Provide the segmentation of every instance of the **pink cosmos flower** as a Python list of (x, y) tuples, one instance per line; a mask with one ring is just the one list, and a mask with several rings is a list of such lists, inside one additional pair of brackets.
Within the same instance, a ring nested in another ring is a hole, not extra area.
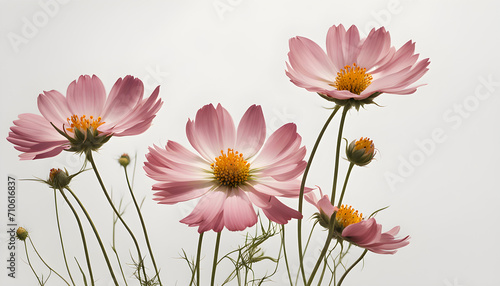
[(304, 37), (291, 38), (289, 42), (290, 50), (288, 54), (290, 64), (287, 63), (287, 75), (295, 85), (320, 94), (322, 96), (339, 104), (346, 100), (352, 99), (356, 100), (353, 104), (371, 103), (373, 98), (382, 93), (403, 94), (410, 94), (415, 92), (418, 86), (410, 86), (426, 73), (430, 62), (428, 58), (417, 62), (418, 54), (414, 54), (415, 44), (410, 40), (399, 49), (392, 47), (389, 33), (384, 28), (372, 29), (366, 39), (361, 39), (357, 27), (353, 25), (346, 31), (343, 25), (334, 26), (328, 30), (326, 42), (326, 52), (314, 42)]
[(68, 87), (66, 97), (56, 90), (46, 91), (38, 96), (38, 107), (41, 114), (20, 114), (18, 119), (11, 128), (7, 140), (15, 145), (15, 149), (23, 152), (19, 157), (24, 160), (45, 158), (55, 156), (63, 150), (68, 150), (78, 152), (87, 152), (91, 150), (96, 150), (112, 136), (124, 136), (140, 134), (147, 130), (163, 102), (158, 98), (159, 86), (155, 89), (149, 98), (143, 99), (144, 87), (142, 81), (131, 76), (117, 79), (108, 97), (101, 81), (98, 77), (85, 75), (74, 81)]
[(201, 197), (193, 211), (180, 221), (190, 226), (198, 226), (199, 234), (208, 230), (219, 232), (225, 227), (231, 231), (243, 230), (256, 224), (257, 218), (253, 205), (259, 207), (270, 220), (280, 224), (285, 224), (292, 218), (302, 218), (301, 213), (286, 206), (276, 197), (299, 197), (300, 182), (297, 178), (304, 171), (306, 163), (303, 159), (306, 152), (305, 147), (301, 147), (301, 136), (297, 134), (295, 124), (286, 124), (274, 132), (266, 141), (266, 126), (261, 107), (254, 105), (247, 110), (236, 129), (231, 116), (219, 103), (216, 108), (210, 104), (204, 106), (197, 112), (195, 120), (187, 120), (186, 131), (189, 142), (198, 154), (194, 153), (175, 142), (169, 140), (164, 149), (154, 145), (149, 148), (144, 168), (148, 176), (158, 182), (152, 186), (157, 200), (160, 204), (173, 204)]
[[(312, 192), (305, 194), (305, 200), (317, 207), (320, 212), (318, 216), (320, 224), (325, 227), (334, 226), (334, 235), (339, 238), (350, 242), (358, 246), (379, 254), (392, 254), (396, 253), (398, 249), (409, 244), (409, 236), (402, 238), (395, 238), (401, 227), (397, 226), (382, 234), (382, 226), (376, 222), (375, 218), (369, 218), (364, 220), (361, 214), (354, 210), (349, 206), (342, 205), (340, 209), (332, 205), (327, 195), (323, 195), (320, 189), (321, 198), (319, 199)], [(335, 211), (336, 213), (333, 223), (330, 221)]]

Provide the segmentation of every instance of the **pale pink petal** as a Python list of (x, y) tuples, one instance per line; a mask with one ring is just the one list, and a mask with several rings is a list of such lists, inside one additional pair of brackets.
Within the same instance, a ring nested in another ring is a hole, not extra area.
[(399, 232), (399, 227), (396, 227), (385, 233), (382, 233), (382, 226), (376, 223), (375, 218), (369, 218), (369, 219), (358, 223), (349, 225), (343, 230), (342, 235), (343, 237), (359, 246), (367, 249), (373, 252), (383, 254), (393, 254), (400, 248), (409, 244), (409, 236), (397, 240), (394, 236)]
[(239, 123), (238, 128), (235, 149), (241, 153), (247, 158), (253, 157), (260, 149), (265, 141), (266, 133), (266, 129), (265, 122), (261, 106), (251, 105), (245, 113)]
[(293, 218), (300, 219), (302, 218), (302, 214), (299, 212), (285, 205), (273, 196), (263, 195), (251, 188), (251, 191), (247, 192), (250, 199), (254, 204), (261, 208), (266, 216), (271, 220), (277, 223), (281, 224), (285, 224)]
[(66, 116), (69, 117), (74, 114), (79, 117), (83, 115), (98, 117), (101, 113), (106, 99), (106, 93), (103, 85), (100, 79), (94, 75), (91, 77), (87, 75), (81, 75), (79, 79), (72, 82), (67, 89), (67, 98), (68, 106), (72, 113)]
[(376, 64), (385, 57), (390, 50), (390, 36), (388, 32), (383, 27), (378, 29), (373, 28), (362, 45), (360, 50), (356, 64), (361, 67), (365, 68), (369, 70)]
[(202, 197), (192, 212), (186, 217), (179, 222), (184, 223), (190, 226), (199, 226), (198, 232), (201, 233), (208, 230), (213, 229), (214, 231), (218, 231), (222, 230), (223, 225), (221, 226), (224, 204), (225, 206), (226, 194), (224, 191), (211, 191)]
[(68, 106), (66, 98), (60, 93), (57, 91), (54, 90), (50, 91), (45, 91), (44, 94), (40, 94), (37, 99), (39, 111), (48, 122), (52, 122), (58, 129), (63, 129), (63, 124), (67, 124), (67, 119), (73, 115)]
[(129, 75), (124, 78), (125, 79), (119, 78), (112, 88), (108, 97), (105, 103), (101, 117), (109, 124), (113, 126), (115, 125), (125, 118), (129, 113), (132, 110), (141, 102), (144, 90), (144, 86), (141, 80)]
[(127, 136), (140, 134), (147, 130), (151, 125), (152, 121), (163, 104), (162, 100), (158, 98), (159, 92), (159, 86), (153, 92), (150, 97), (144, 100), (140, 103), (122, 120), (118, 122), (112, 127), (112, 131), (113, 135), (118, 136)]
[(351, 66), (355, 63), (360, 50), (360, 39), (358, 30), (356, 26), (351, 26), (347, 32), (342, 25), (337, 26), (332, 26), (329, 30), (327, 34), (326, 46), (328, 55), (337, 69), (338, 70), (343, 69), (347, 65)]
[(296, 37), (289, 40), (290, 51), (288, 55), (291, 67), (301, 73), (312, 79), (320, 79), (326, 81), (330, 81), (336, 77), (337, 70), (331, 61), (322, 49), (315, 42), (303, 37)]
[(266, 166), (283, 158), (284, 158), (294, 151), (295, 151), (300, 147), (301, 137), (297, 134), (296, 129), (296, 125), (292, 123), (289, 123), (284, 125), (274, 132), (268, 139), (262, 148), (261, 152), (256, 157), (252, 164), (253, 167), (258, 168)]
[[(224, 118), (219, 118), (216, 110), (212, 104), (208, 104), (201, 108), (197, 113), (194, 121), (188, 121), (186, 128), (188, 138), (191, 144), (203, 157), (209, 161), (214, 161), (214, 159), (220, 155), (222, 150), (225, 154), (228, 148), (234, 148), (234, 146), (230, 146), (224, 145), (224, 134), (228, 134), (221, 128), (226, 125), (231, 126)], [(235, 131), (230, 132), (235, 134)], [(232, 128), (234, 128), (233, 124)]]
[(226, 228), (231, 231), (236, 231), (243, 230), (248, 227), (255, 225), (257, 221), (257, 216), (250, 201), (245, 193), (241, 190), (237, 188), (234, 188), (229, 190), (227, 197), (224, 203), (224, 223)]

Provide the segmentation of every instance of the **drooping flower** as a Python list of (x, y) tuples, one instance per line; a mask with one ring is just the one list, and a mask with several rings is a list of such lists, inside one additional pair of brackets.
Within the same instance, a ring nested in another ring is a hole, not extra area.
[(417, 62), (419, 55), (414, 53), (415, 45), (411, 40), (398, 49), (392, 46), (389, 33), (384, 28), (372, 29), (366, 38), (361, 40), (357, 27), (353, 25), (346, 31), (343, 25), (334, 26), (328, 30), (326, 42), (326, 53), (319, 45), (307, 38), (303, 37), (291, 38), (289, 42), (290, 50), (288, 54), (289, 60), (286, 73), (293, 83), (298, 86), (317, 93), (324, 98), (340, 105), (351, 105), (358, 108), (364, 104), (373, 103), (373, 99), (382, 93), (401, 94), (411, 94), (415, 92), (418, 86), (410, 86), (426, 73), (430, 62), (428, 58)]
[(140, 134), (147, 130), (163, 102), (158, 98), (159, 86), (155, 89), (149, 98), (143, 99), (144, 87), (142, 81), (131, 76), (117, 79), (107, 98), (103, 84), (98, 77), (85, 75), (74, 81), (68, 87), (66, 97), (56, 90), (46, 91), (38, 96), (38, 107), (41, 114), (20, 114), (19, 119), (15, 121), (7, 140), (15, 145), (16, 149), (22, 152), (19, 157), (24, 160), (45, 158), (54, 156), (65, 150), (83, 153), (98, 149), (113, 136), (124, 136)]
[(350, 162), (359, 166), (364, 166), (370, 163), (373, 159), (376, 153), (373, 141), (368, 138), (361, 138), (358, 140), (353, 140), (346, 148), (346, 154), (347, 158)]
[(197, 226), (200, 233), (210, 230), (220, 232), (224, 227), (232, 231), (243, 230), (254, 225), (258, 220), (253, 205), (259, 207), (270, 220), (280, 224), (285, 224), (292, 218), (302, 218), (301, 213), (286, 206), (276, 197), (299, 197), (300, 181), (296, 178), (304, 171), (306, 163), (303, 159), (306, 152), (305, 147), (301, 147), (301, 138), (296, 131), (296, 124), (288, 123), (277, 130), (266, 140), (266, 126), (261, 107), (254, 105), (247, 110), (236, 129), (231, 116), (220, 104), (216, 108), (210, 104), (203, 107), (197, 112), (195, 120), (187, 120), (186, 131), (189, 142), (198, 154), (193, 153), (175, 141), (169, 141), (164, 148), (156, 146), (150, 147), (144, 168), (148, 176), (157, 181), (153, 186), (156, 200), (161, 204), (173, 204), (201, 197), (193, 211), (180, 221), (190, 226)]
[(402, 238), (395, 238), (401, 228), (397, 226), (382, 234), (382, 225), (378, 224), (373, 217), (366, 219), (359, 213), (350, 206), (342, 205), (339, 209), (331, 204), (328, 195), (323, 195), (320, 189), (321, 198), (319, 199), (312, 192), (305, 194), (305, 200), (317, 207), (319, 214), (315, 216), (318, 218), (320, 225), (326, 228), (333, 228), (333, 236), (338, 239), (345, 240), (358, 246), (379, 254), (393, 254), (397, 252), (397, 249), (401, 248), (409, 244), (409, 236)]

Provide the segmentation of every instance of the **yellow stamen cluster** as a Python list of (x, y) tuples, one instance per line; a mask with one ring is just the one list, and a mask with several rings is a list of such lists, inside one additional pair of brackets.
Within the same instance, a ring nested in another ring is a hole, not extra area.
[(366, 137), (364, 138), (361, 137), (360, 140), (358, 140), (355, 142), (354, 151), (364, 149), (364, 153), (366, 154), (370, 154), (374, 152), (374, 146), (373, 141)]
[(243, 158), (243, 154), (236, 152), (232, 149), (228, 148), (227, 154), (226, 155), (222, 149), (221, 151), (221, 155), (215, 159), (215, 163), (211, 163), (211, 168), (213, 172), (214, 177), (223, 185), (231, 187), (236, 187), (243, 183), (247, 180), (249, 176), (250, 164)]
[(100, 121), (102, 120), (101, 116), (96, 119), (92, 116), (86, 119), (86, 115), (79, 117), (76, 115), (72, 115), (71, 118), (67, 118), (68, 125), (71, 127), (65, 129), (68, 131), (74, 133), (75, 128), (79, 129), (80, 131), (85, 132), (90, 128), (92, 128), (92, 130), (97, 130), (98, 127), (105, 123), (105, 122)]
[(355, 63), (351, 66), (347, 65), (337, 73), (337, 76), (334, 83), (332, 85), (338, 90), (347, 90), (353, 93), (358, 95), (368, 87), (372, 83), (373, 78), (370, 74), (366, 73), (366, 68), (360, 68)]
[(336, 214), (336, 220), (341, 226), (345, 228), (349, 225), (361, 222), (363, 220), (362, 213), (358, 213), (358, 211), (353, 209), (351, 206), (342, 205), (339, 209)]

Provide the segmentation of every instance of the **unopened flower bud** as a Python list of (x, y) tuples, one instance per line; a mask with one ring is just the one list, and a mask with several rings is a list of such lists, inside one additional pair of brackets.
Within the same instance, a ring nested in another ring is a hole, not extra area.
[(368, 138), (362, 138), (359, 140), (353, 140), (346, 149), (347, 158), (350, 162), (359, 166), (363, 166), (369, 164), (375, 156), (376, 152), (374, 146), (373, 141)]
[(64, 188), (68, 186), (73, 176), (69, 176), (67, 170), (64, 170), (52, 168), (50, 171), (49, 178), (47, 182), (50, 186), (56, 189), (60, 189)]
[(25, 240), (28, 236), (28, 231), (22, 227), (19, 227), (16, 232), (16, 236), (19, 240), (24, 241), (25, 241)]
[(119, 164), (124, 167), (128, 166), (130, 162), (130, 158), (128, 154), (124, 153), (125, 154), (122, 154), (120, 158), (118, 160)]

